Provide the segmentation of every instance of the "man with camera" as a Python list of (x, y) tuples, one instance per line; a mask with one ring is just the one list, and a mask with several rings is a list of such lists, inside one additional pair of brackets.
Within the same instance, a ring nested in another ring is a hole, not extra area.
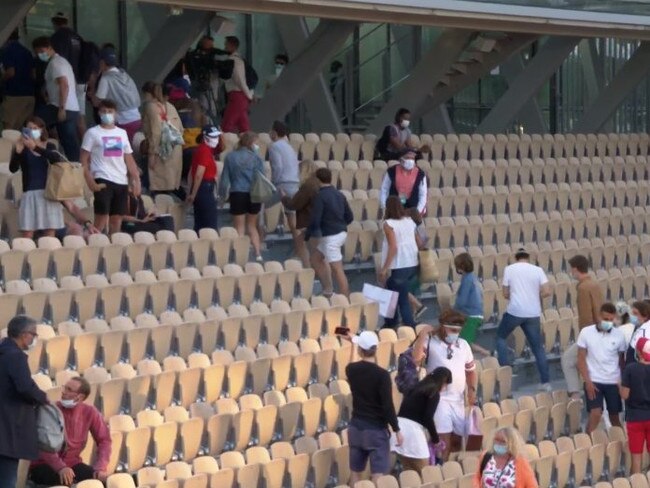
[(219, 86), (219, 62), (217, 57), (227, 56), (228, 53), (214, 47), (214, 40), (211, 36), (207, 35), (202, 37), (197, 45), (196, 49), (188, 53), (186, 59), (186, 65), (192, 84), (194, 95), (198, 100), (203, 110), (212, 117), (216, 116), (218, 108), (217, 97)]

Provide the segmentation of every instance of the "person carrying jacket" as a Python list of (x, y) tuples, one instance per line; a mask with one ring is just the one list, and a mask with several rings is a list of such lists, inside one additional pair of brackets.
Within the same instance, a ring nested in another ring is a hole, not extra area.
[(36, 407), (49, 403), (45, 394), (36, 384), (32, 378), (28, 362), (28, 356), (24, 353), (35, 346), (37, 340), (36, 321), (24, 315), (18, 315), (10, 320), (7, 326), (8, 337), (0, 341), (0, 488), (15, 488), (19, 459), (33, 460), (38, 457)]

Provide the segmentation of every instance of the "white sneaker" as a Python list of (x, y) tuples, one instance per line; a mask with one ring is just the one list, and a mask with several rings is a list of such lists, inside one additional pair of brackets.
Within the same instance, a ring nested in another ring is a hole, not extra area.
[(553, 389), (550, 383), (543, 383), (539, 385), (538, 390), (542, 392), (549, 392), (549, 393), (553, 391)]

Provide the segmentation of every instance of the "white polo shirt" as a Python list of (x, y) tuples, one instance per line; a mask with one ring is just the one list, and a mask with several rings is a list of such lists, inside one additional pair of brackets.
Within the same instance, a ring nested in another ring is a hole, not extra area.
[(590, 378), (592, 382), (608, 385), (616, 384), (620, 381), (621, 373), (619, 355), (627, 350), (627, 344), (623, 332), (615, 328), (608, 332), (603, 332), (598, 329), (596, 325), (591, 325), (586, 327), (581, 330), (577, 340), (578, 347), (587, 350), (586, 362)]
[(630, 341), (629, 346), (634, 349), (636, 349), (636, 345), (638, 340), (643, 337), (650, 338), (650, 321), (644, 323), (635, 330)]
[(427, 374), (439, 367), (446, 367), (452, 372), (452, 383), (440, 394), (441, 398), (449, 401), (460, 402), (464, 402), (464, 398), (466, 386), (466, 372), (475, 370), (474, 357), (470, 345), (466, 340), (459, 338), (455, 343), (450, 345), (443, 341), (437, 335), (429, 339), (427, 365)]
[(503, 286), (509, 288), (510, 297), (506, 312), (516, 317), (524, 318), (541, 317), (541, 306), (540, 291), (542, 286), (549, 281), (543, 270), (539, 267), (526, 262), (517, 262), (506, 267), (504, 271), (503, 282)]

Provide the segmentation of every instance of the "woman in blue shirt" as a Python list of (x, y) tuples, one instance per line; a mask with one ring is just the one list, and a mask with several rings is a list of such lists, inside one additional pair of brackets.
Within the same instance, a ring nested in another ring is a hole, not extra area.
[(471, 256), (467, 253), (461, 253), (453, 260), (458, 274), (462, 275), (460, 286), (456, 294), (456, 301), (453, 309), (465, 315), (466, 319), (465, 323), (459, 336), (464, 339), (470, 344), (473, 351), (489, 356), (489, 351), (476, 344), (476, 339), (477, 333), (483, 322), (483, 299), (481, 287), (474, 272), (474, 265)]
[(246, 132), (241, 134), (238, 148), (225, 157), (224, 166), (219, 185), (218, 193), (222, 201), (228, 199), (230, 204), (230, 212), (233, 217), (234, 226), (240, 235), (244, 235), (247, 229), (258, 262), (262, 262), (260, 236), (257, 226), (258, 215), (261, 209), (261, 204), (252, 202), (250, 193), (256, 174), (264, 171), (263, 162), (258, 153), (258, 147), (256, 143), (258, 136), (255, 132)]
[(63, 207), (59, 202), (48, 200), (44, 197), (49, 164), (62, 161), (63, 157), (57, 152), (54, 144), (46, 142), (48, 136), (44, 121), (37, 117), (32, 117), (27, 122), (22, 134), (22, 138), (17, 141), (11, 157), (9, 168), (10, 172), (14, 173), (20, 170), (22, 174), (23, 194), (20, 202), (19, 215), (19, 227), (22, 237), (33, 238), (36, 231), (41, 231), (43, 236), (55, 236), (55, 230), (65, 227), (63, 215)]

